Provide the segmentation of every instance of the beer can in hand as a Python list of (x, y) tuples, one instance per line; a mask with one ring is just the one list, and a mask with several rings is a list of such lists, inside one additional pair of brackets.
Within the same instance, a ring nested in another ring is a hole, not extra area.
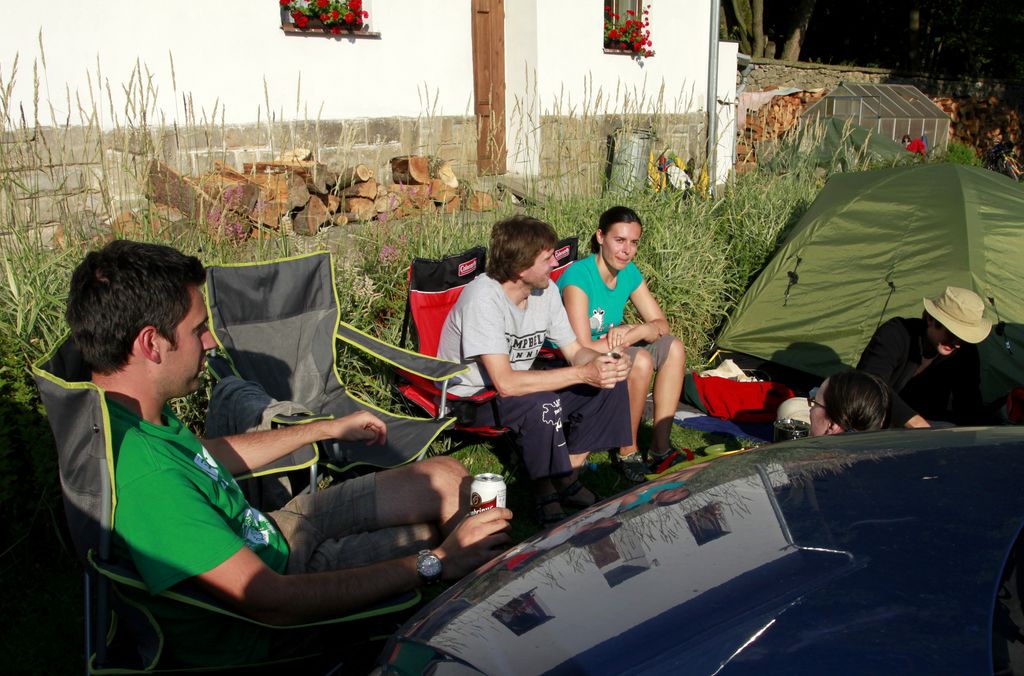
[(470, 504), (470, 515), (474, 515), (495, 507), (505, 508), (506, 504), (506, 486), (502, 475), (488, 473), (476, 475), (471, 485)]

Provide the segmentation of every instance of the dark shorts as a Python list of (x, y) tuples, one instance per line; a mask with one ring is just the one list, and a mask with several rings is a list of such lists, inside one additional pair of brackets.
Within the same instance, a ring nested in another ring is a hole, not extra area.
[(566, 476), (572, 472), (569, 455), (621, 447), (632, 443), (632, 437), (627, 386), (624, 380), (611, 389), (599, 389), (584, 384), (558, 391), (539, 392), (520, 396), (496, 398), (496, 420), (494, 407), (480, 406), (477, 410), (476, 424), (483, 426), (498, 425), (506, 427), (518, 436), (526, 468), (530, 477), (534, 479)]

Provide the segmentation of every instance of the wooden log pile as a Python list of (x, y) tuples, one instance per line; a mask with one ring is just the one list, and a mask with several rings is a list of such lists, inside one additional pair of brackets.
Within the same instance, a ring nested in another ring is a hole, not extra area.
[(973, 147), (980, 155), (993, 146), (998, 140), (1007, 141), (1019, 145), (1023, 142), (1021, 116), (1017, 109), (1002, 103), (994, 96), (983, 99), (964, 97), (939, 97), (931, 99), (951, 117), (950, 141), (954, 140)]
[[(950, 140), (972, 146), (980, 156), (1000, 140), (1012, 142), (1020, 148), (1024, 143), (1024, 131), (1020, 112), (1014, 107), (1003, 103), (996, 97), (979, 98), (967, 96), (955, 97), (932, 97), (933, 101), (949, 115), (951, 120)], [(826, 91), (814, 92), (804, 92), (776, 97), (756, 111), (748, 112), (744, 129), (740, 130), (737, 140), (737, 172), (742, 173), (756, 167), (757, 157), (756, 150), (760, 142), (777, 138), (796, 125), (801, 114), (812, 104), (824, 96)]]
[(204, 223), (214, 235), (243, 239), (255, 233), (279, 230), (287, 226), (297, 234), (313, 235), (325, 228), (350, 222), (383, 221), (426, 213), (453, 213), (461, 208), (485, 212), (495, 208), (495, 200), (489, 193), (470, 191), (460, 184), (449, 162), (425, 156), (411, 155), (392, 158), (390, 162), (392, 182), (379, 182), (373, 170), (362, 164), (332, 169), (312, 159), (311, 151), (293, 150), (270, 162), (245, 163), (240, 170), (215, 161), (213, 171), (196, 177), (182, 175), (158, 160), (151, 161), (148, 173), (148, 195), (153, 202), (172, 207), (197, 223)]
[(743, 173), (756, 167), (757, 160), (756, 149), (762, 141), (777, 139), (796, 126), (801, 115), (807, 108), (825, 96), (826, 90), (796, 92), (788, 95), (775, 96), (767, 103), (756, 110), (747, 111), (744, 127), (737, 135), (736, 158), (737, 162), (736, 169), (737, 173)]

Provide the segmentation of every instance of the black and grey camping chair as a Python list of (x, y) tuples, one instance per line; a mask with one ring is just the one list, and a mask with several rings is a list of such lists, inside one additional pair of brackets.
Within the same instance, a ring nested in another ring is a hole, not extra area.
[(357, 397), (348, 390), (338, 372), (337, 338), (389, 364), (432, 381), (442, 381), (466, 370), (464, 366), (401, 349), (377, 339), (342, 321), (335, 283), (332, 257), (327, 253), (316, 253), (260, 263), (213, 266), (207, 269), (207, 299), (212, 332), (232, 372), (242, 378), (259, 384), (274, 400), (296, 402), (313, 414), (297, 422), (347, 415), (362, 410), (371, 411), (387, 424), (387, 444), (381, 446), (335, 441), (320, 444), (321, 462), (338, 472), (358, 467), (379, 468), (395, 467), (422, 458), (435, 438), (454, 423), (452, 418), (427, 419), (391, 413)]
[[(117, 509), (116, 458), (112, 446), (107, 405), (102, 390), (90, 381), (90, 373), (77, 348), (68, 340), (31, 367), (47, 413), (56, 443), (61, 484), (66, 515), (76, 550), (85, 568), (85, 657), (87, 673), (126, 673), (174, 670), (182, 665), (171, 664), (162, 655), (166, 654), (164, 632), (146, 604), (153, 600), (131, 562), (113, 559), (111, 551), (111, 534)], [(251, 620), (228, 609), (193, 586), (184, 582), (160, 594), (156, 602), (185, 604), (216, 615), (218, 622), (241, 624), (275, 637), (287, 632), (297, 632), (294, 636), (307, 635), (312, 627), (395, 615), (415, 605), (421, 597), (417, 591), (350, 616), (297, 627), (276, 627)], [(277, 664), (299, 662), (311, 666), (324, 666), (324, 651), (338, 650), (334, 645), (311, 646), (309, 653), (281, 659)], [(292, 455), (296, 467), (315, 460), (315, 449), (309, 446)], [(256, 665), (244, 665), (244, 671), (271, 664), (266, 662)]]

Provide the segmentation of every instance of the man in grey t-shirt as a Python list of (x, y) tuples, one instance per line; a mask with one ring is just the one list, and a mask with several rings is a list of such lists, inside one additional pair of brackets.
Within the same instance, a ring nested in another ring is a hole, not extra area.
[[(471, 369), (448, 389), (453, 395), (470, 396), (488, 387), (497, 390), (494, 407), (478, 406), (476, 424), (506, 426), (519, 436), (527, 470), (532, 480), (539, 521), (546, 524), (564, 518), (563, 507), (589, 506), (595, 497), (579, 483), (576, 476), (590, 451), (616, 448), (631, 441), (629, 404), (625, 380), (631, 366), (628, 356), (606, 356), (579, 345), (569, 323), (558, 292), (548, 276), (557, 264), (554, 257), (555, 232), (548, 223), (519, 215), (494, 224), (486, 273), (468, 284), (444, 324), (440, 338), (438, 357), (467, 364)], [(571, 366), (544, 370), (530, 370), (546, 338), (554, 341)]]

